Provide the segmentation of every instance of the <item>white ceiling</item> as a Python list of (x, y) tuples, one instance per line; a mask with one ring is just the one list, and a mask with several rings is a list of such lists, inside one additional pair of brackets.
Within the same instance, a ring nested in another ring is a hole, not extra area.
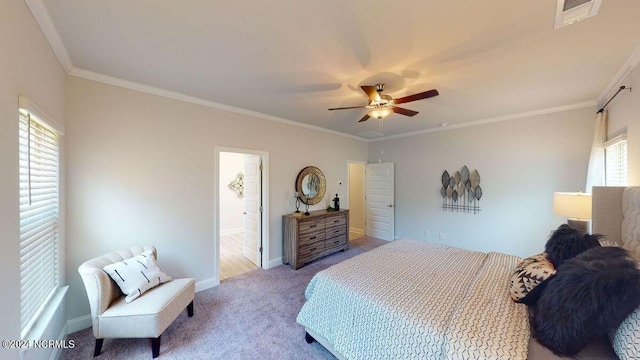
[[(68, 72), (101, 74), (221, 104), (353, 135), (380, 130), (376, 119), (358, 123), (365, 109), (327, 111), (332, 107), (365, 105), (368, 99), (358, 86), (386, 82), (386, 93), (395, 98), (436, 88), (441, 96), (402, 105), (420, 113), (413, 118), (394, 114), (384, 120), (384, 136), (390, 136), (438, 128), (440, 122), (458, 126), (465, 123), (518, 117), (526, 113), (579, 107), (601, 103), (640, 41), (640, 0), (603, 0), (598, 16), (553, 31), (556, 0), (507, 1), (431, 0), (414, 1), (348, 0), (305, 1), (293, 0), (250, 1), (160, 0), (27, 0), (32, 10), (38, 7), (45, 11), (35, 15)], [(47, 27), (47, 12), (53, 26)]]

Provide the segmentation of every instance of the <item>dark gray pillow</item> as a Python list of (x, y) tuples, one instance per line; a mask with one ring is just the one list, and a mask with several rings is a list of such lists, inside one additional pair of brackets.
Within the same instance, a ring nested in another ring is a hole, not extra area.
[(556, 229), (551, 235), (545, 246), (545, 250), (548, 260), (552, 262), (557, 270), (565, 261), (574, 257), (588, 249), (600, 246), (599, 239), (602, 235), (593, 235), (587, 234), (564, 223)]
[(533, 336), (542, 344), (560, 356), (574, 356), (588, 344), (612, 331), (633, 311), (640, 305), (640, 273), (635, 262), (624, 249), (615, 247), (602, 247), (598, 246), (587, 250), (574, 258), (568, 260), (558, 268), (556, 275), (547, 281), (547, 286), (538, 301), (530, 321)]

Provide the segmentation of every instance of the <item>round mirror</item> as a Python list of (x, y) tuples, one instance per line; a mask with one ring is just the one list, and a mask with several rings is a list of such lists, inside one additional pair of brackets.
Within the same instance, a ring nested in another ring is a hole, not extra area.
[(295, 188), (299, 195), (300, 199), (303, 203), (311, 205), (319, 203), (325, 195), (326, 187), (326, 180), (324, 175), (321, 170), (313, 166), (308, 166), (301, 170), (297, 177)]

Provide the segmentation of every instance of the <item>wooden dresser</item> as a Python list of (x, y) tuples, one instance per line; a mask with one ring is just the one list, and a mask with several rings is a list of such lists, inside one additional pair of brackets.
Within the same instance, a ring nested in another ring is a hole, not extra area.
[(348, 240), (349, 218), (349, 214), (348, 210), (343, 210), (328, 212), (325, 210), (311, 212), (308, 216), (295, 217), (293, 214), (283, 215), (283, 233), (284, 255), (283, 262), (290, 265), (294, 269), (298, 269), (306, 263), (326, 255), (349, 248)]

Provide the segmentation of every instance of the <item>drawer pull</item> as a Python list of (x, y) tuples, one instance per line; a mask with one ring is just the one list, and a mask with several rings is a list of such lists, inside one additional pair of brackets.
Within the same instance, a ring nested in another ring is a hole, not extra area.
[(335, 220), (332, 222), (336, 223), (340, 222), (340, 220)]
[(318, 225), (311, 225), (310, 228), (314, 228)]
[(313, 248), (309, 250), (311, 251), (311, 252), (316, 250), (318, 248)]
[(341, 232), (341, 230), (334, 230), (334, 234), (337, 233)]
[(310, 237), (310, 240), (316, 239), (318, 237), (316, 236), (312, 236), (314, 237)]
[(339, 239), (338, 241), (335, 241), (332, 243), (336, 244), (340, 242)]

